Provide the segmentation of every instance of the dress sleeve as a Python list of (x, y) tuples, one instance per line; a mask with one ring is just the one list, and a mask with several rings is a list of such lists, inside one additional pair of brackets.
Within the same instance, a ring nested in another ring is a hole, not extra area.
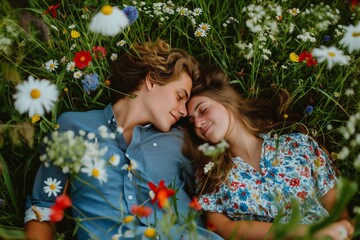
[(313, 138), (309, 137), (309, 145), (310, 151), (313, 155), (311, 164), (312, 176), (314, 180), (314, 185), (319, 198), (326, 194), (328, 191), (334, 187), (337, 181), (336, 173), (335, 173), (334, 169), (331, 164), (331, 161), (328, 156), (325, 152)]
[(208, 193), (204, 194), (200, 197), (199, 202), (201, 205), (203, 210), (205, 211), (212, 212), (223, 213), (224, 211), (223, 204), (221, 204), (222, 200), (221, 192), (221, 188), (220, 190), (212, 193)]

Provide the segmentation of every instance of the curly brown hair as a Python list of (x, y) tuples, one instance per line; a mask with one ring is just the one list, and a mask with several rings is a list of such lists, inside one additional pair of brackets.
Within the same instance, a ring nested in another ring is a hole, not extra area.
[[(291, 101), (289, 93), (283, 89), (268, 91), (272, 96), (253, 99), (246, 98), (233, 88), (226, 74), (219, 69), (211, 69), (204, 71), (199, 85), (195, 86), (192, 90), (192, 97), (199, 95), (208, 97), (224, 106), (226, 110), (238, 120), (252, 133), (257, 136), (261, 133), (267, 133), (274, 130), (281, 130), (283, 133), (287, 131), (293, 131), (295, 126), (302, 132), (301, 126), (293, 125), (299, 121), (299, 116), (296, 114), (287, 113), (288, 108)], [(226, 180), (228, 174), (233, 165), (230, 152), (226, 151), (218, 156), (216, 160), (217, 163), (211, 171), (209, 176), (203, 172), (204, 166), (212, 159), (205, 156), (198, 150), (198, 146), (205, 142), (194, 134), (193, 126), (188, 122), (184, 124), (185, 139), (184, 137), (183, 153), (186, 157), (194, 161), (196, 166), (197, 188), (200, 194), (216, 191), (217, 187)], [(289, 114), (285, 122), (284, 120), (284, 113)]]
[(185, 71), (191, 78), (195, 87), (200, 77), (200, 67), (197, 61), (185, 51), (177, 48), (171, 48), (169, 44), (162, 40), (158, 40), (154, 42), (136, 43), (124, 54), (116, 61), (112, 67), (112, 74), (109, 79), (111, 84), (110, 87), (113, 91), (111, 93), (111, 102), (114, 103), (137, 90), (144, 81), (147, 76), (155, 83), (162, 85), (166, 84), (177, 79), (181, 73)]

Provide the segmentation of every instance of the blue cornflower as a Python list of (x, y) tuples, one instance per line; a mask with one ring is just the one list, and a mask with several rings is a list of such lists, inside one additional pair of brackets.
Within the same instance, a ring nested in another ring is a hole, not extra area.
[(83, 86), (84, 91), (90, 94), (90, 92), (96, 90), (99, 84), (98, 76), (95, 72), (94, 74), (90, 74), (86, 75), (84, 80), (81, 81)]
[(330, 41), (331, 37), (330, 35), (324, 35), (323, 40), (326, 42)]
[(305, 110), (305, 112), (304, 110), (305, 115), (311, 115), (314, 109), (314, 107), (310, 105), (308, 105)]
[(136, 8), (137, 7), (132, 6), (128, 6), (126, 7), (122, 10), (125, 14), (127, 17), (129, 21), (129, 24), (131, 24), (135, 22), (138, 17), (138, 12)]

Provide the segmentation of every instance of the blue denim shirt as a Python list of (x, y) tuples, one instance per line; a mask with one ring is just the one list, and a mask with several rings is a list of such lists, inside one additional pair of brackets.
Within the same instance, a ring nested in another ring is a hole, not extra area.
[[(95, 133), (99, 148), (106, 146), (108, 149), (103, 159), (107, 160), (113, 155), (120, 155), (120, 164), (116, 166), (106, 164), (107, 181), (103, 183), (84, 173), (80, 173), (71, 181), (69, 195), (72, 200), (72, 213), (78, 228), (77, 233), (78, 239), (109, 239), (120, 231), (124, 231), (122, 220), (126, 215), (131, 215), (131, 207), (135, 204), (143, 204), (153, 209), (153, 213), (147, 218), (136, 218), (137, 227), (136, 232), (140, 232), (148, 226), (153, 226), (157, 229), (160, 225), (155, 223), (163, 218), (163, 211), (150, 202), (148, 182), (152, 182), (157, 185), (163, 179), (167, 186), (171, 184), (173, 189), (177, 190), (176, 197), (176, 202), (180, 220), (189, 210), (188, 204), (191, 200), (185, 191), (186, 182), (193, 174), (193, 168), (189, 160), (184, 157), (181, 152), (182, 140), (182, 132), (177, 128), (173, 128), (168, 132), (160, 132), (150, 125), (144, 126), (136, 126), (133, 131), (131, 144), (127, 145), (121, 133), (117, 132), (117, 124), (110, 104), (104, 109), (85, 112), (71, 112), (63, 113), (58, 119), (59, 131), (73, 130), (76, 134), (79, 130)], [(46, 167), (41, 164), (35, 179), (32, 195), (28, 197), (26, 205), (25, 222), (37, 218), (31, 206), (35, 206), (36, 210), (41, 213), (41, 221), (49, 220), (50, 206), (54, 204), (56, 198), (53, 194), (49, 196), (44, 190), (46, 180), (50, 178), (59, 182), (60, 191), (57, 196), (63, 192), (66, 181), (70, 178), (69, 174), (64, 174), (60, 168), (54, 166)], [(206, 239), (222, 239), (215, 234), (197, 226), (198, 234)], [(130, 178), (126, 169), (121, 169), (124, 164), (129, 164), (131, 158), (136, 161), (137, 167)], [(98, 128), (102, 125), (106, 126), (109, 132), (113, 133), (117, 136), (113, 139), (101, 137)], [(172, 227), (173, 239), (188, 239), (185, 230), (178, 232), (179, 228)]]

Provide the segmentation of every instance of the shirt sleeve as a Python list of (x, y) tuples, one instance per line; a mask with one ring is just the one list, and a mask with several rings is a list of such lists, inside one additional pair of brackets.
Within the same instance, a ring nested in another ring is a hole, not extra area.
[(35, 179), (31, 196), (28, 196), (26, 200), (25, 222), (36, 219), (40, 221), (49, 221), (50, 208), (54, 203), (57, 196), (61, 195), (64, 191), (68, 175), (64, 174), (60, 168), (53, 166), (46, 167), (43, 165), (41, 165), (38, 170)]
[(313, 138), (309, 137), (308, 142), (309, 140), (309, 145), (310, 151), (313, 155), (311, 164), (312, 176), (314, 180), (314, 185), (317, 193), (317, 197), (321, 198), (324, 195), (331, 189), (336, 185), (337, 179), (334, 169), (331, 164), (331, 161), (328, 156), (325, 152)]
[[(24, 222), (32, 220), (45, 221), (49, 221), (50, 208), (55, 202), (57, 196), (61, 195), (64, 191), (67, 180), (69, 176), (68, 174), (64, 174), (62, 170), (58, 167), (52, 165), (46, 166), (43, 164), (41, 164), (36, 174), (33, 186), (32, 194), (26, 198), (25, 209), (25, 213)], [(43, 145), (41, 148), (41, 154), (44, 153), (45, 149)], [(61, 124), (63, 121), (59, 120), (58, 122), (62, 128)], [(67, 124), (64, 124), (65, 129)]]

